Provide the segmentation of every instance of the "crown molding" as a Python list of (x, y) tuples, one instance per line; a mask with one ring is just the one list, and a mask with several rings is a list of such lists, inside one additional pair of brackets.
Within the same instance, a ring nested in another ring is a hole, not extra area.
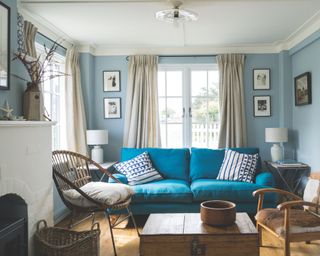
[(77, 42), (61, 30), (45, 19), (38, 15), (30, 11), (20, 4), (18, 4), (18, 10), (24, 18), (24, 19), (29, 21), (33, 23), (38, 29), (38, 31), (47, 36), (54, 41), (63, 41), (60, 44), (65, 47), (68, 48), (74, 44), (77, 44)]

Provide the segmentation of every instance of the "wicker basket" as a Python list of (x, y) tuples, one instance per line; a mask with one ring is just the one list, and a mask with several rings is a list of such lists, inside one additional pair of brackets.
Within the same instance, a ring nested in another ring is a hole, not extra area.
[[(91, 230), (79, 232), (74, 231), (66, 229), (53, 227), (47, 227), (47, 224), (45, 220), (40, 220), (37, 225), (37, 230), (35, 234), (34, 240), (35, 246), (35, 255), (38, 256), (99, 256), (99, 246), (100, 230), (99, 223), (94, 223)], [(40, 229), (40, 224), (43, 223), (44, 227)]]

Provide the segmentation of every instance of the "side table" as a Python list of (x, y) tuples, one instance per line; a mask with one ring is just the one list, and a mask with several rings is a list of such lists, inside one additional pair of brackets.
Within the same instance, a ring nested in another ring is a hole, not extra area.
[(299, 196), (302, 197), (311, 169), (309, 165), (305, 164), (279, 164), (274, 162), (264, 161), (269, 171), (274, 175), (276, 182), (276, 187), (280, 189), (286, 190)]
[[(108, 181), (108, 177), (106, 177), (106, 174), (100, 172), (98, 168), (95, 168), (97, 167), (93, 165), (89, 165), (89, 168), (92, 173), (92, 178), (93, 176), (94, 181)], [(101, 163), (100, 166), (112, 173), (114, 167), (112, 166), (118, 162), (104, 162), (106, 163)]]

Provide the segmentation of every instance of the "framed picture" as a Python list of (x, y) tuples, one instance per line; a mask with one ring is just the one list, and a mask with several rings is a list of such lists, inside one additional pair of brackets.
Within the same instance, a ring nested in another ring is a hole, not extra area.
[(120, 71), (103, 71), (103, 87), (104, 92), (119, 92), (120, 90)]
[(9, 77), (10, 79), (10, 8), (4, 4), (1, 0), (0, 3), (0, 55), (0, 89), (5, 90), (9, 90), (10, 88)]
[(311, 81), (311, 73), (309, 72), (307, 72), (295, 77), (294, 82), (295, 80), (295, 105), (298, 106), (310, 104), (312, 103)]
[(109, 119), (121, 118), (121, 98), (104, 98), (104, 118)]
[(271, 116), (271, 96), (254, 96), (254, 116), (257, 117), (267, 117)]
[(253, 89), (256, 90), (269, 90), (270, 88), (270, 73), (271, 73), (270, 69), (253, 69)]

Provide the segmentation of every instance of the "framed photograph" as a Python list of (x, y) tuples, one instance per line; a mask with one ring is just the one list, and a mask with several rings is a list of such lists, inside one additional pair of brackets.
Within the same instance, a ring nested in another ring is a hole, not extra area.
[(294, 81), (295, 85), (295, 105), (298, 106), (310, 104), (312, 103), (311, 81), (311, 73), (309, 72), (307, 72), (295, 77)]
[(254, 116), (257, 117), (267, 117), (271, 116), (271, 96), (254, 96)]
[(253, 69), (253, 89), (256, 90), (270, 90), (270, 73), (271, 73), (270, 69)]
[(121, 98), (104, 98), (104, 118), (106, 119), (110, 119), (121, 118)]
[(120, 71), (103, 71), (103, 87), (104, 92), (120, 92)]
[(4, 4), (1, 0), (0, 3), (0, 55), (0, 89), (5, 90), (9, 90), (10, 88), (10, 82), (9, 84), (10, 76), (10, 8)]

